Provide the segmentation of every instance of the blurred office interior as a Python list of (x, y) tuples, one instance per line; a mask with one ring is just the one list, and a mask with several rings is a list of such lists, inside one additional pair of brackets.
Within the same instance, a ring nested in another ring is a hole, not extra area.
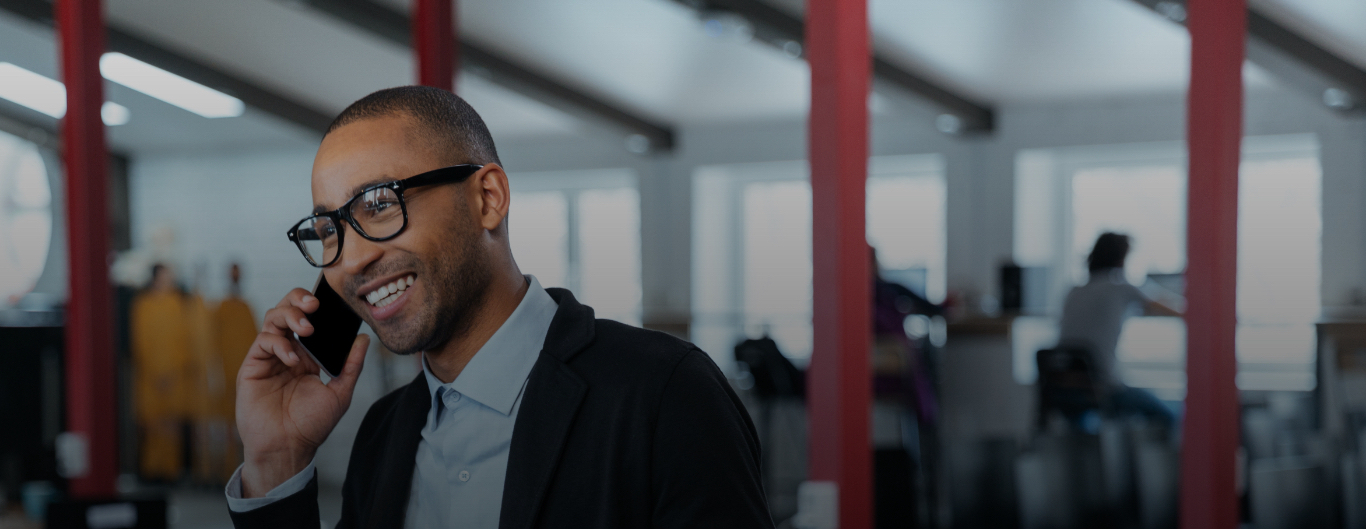
[[(869, 453), (872, 527), (970, 528), (1177, 527), (1180, 514), (1188, 333), (1182, 317), (1129, 317), (1115, 350), (1117, 382), (1155, 395), (1179, 419), (1173, 431), (1109, 411), (1108, 394), (1100, 390), (1079, 419), (1049, 408), (1045, 352), (1055, 350), (1067, 293), (1088, 279), (1087, 257), (1100, 233), (1118, 232), (1132, 240), (1122, 280), (1179, 311), (1186, 305), (1189, 201), (1187, 131), (1192, 62), (1185, 1), (1133, 0), (866, 0), (874, 63), (868, 104), (866, 234), (884, 283), (899, 285), (889, 303), (900, 326), (872, 338)], [(806, 372), (816, 347), (813, 201), (808, 150), (813, 92), (801, 0), (458, 0), (459, 65), (455, 90), (481, 113), (496, 141), (514, 190), (509, 229), (516, 263), (544, 285), (569, 288), (599, 316), (683, 336), (710, 354), (748, 406), (764, 448), (763, 474), (775, 525), (817, 528), (797, 515), (809, 459)], [(312, 208), (309, 173), (322, 129), (347, 104), (377, 89), (414, 83), (418, 76), (408, 34), (411, 0), (104, 0), (107, 51), (98, 64), (104, 78), (110, 287), (117, 417), (114, 439), (119, 497), (164, 500), (170, 527), (230, 528), (221, 486), (241, 459), (232, 412), (233, 374), (265, 312), (293, 287), (311, 288), (318, 277), (282, 233)], [(1366, 528), (1366, 116), (1366, 3), (1249, 0), (1237, 195), (1236, 270), (1237, 505), (1239, 524), (1260, 529), (1300, 527)], [(0, 499), (0, 527), (42, 527), (45, 508), (75, 505), (67, 484), (85, 441), (69, 436), (64, 346), (70, 263), (61, 118), (65, 109), (59, 36), (48, 0), (0, 0)], [(317, 455), (324, 525), (335, 524), (351, 441), (368, 405), (421, 372), (415, 357), (390, 354), (375, 340), (350, 410)], [(172, 379), (176, 406), (147, 407), (137, 394)], [(1104, 378), (1082, 367), (1082, 386)]]

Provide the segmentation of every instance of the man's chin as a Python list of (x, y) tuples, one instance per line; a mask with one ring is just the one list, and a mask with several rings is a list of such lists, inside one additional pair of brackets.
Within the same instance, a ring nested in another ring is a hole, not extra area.
[(414, 340), (415, 337), (424, 336), (429, 333), (422, 333), (400, 328), (376, 328), (372, 327), (377, 337), (385, 349), (397, 355), (411, 355), (428, 349), (428, 340)]
[(377, 332), (381, 344), (390, 352), (394, 354), (403, 356), (410, 355), (420, 352), (425, 349), (416, 343), (395, 343), (398, 341), (391, 339), (386, 339), (383, 334)]

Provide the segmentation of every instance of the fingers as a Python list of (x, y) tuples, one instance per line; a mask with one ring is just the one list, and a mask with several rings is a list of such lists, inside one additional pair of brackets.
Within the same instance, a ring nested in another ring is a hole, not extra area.
[(342, 372), (328, 383), (328, 387), (334, 390), (343, 401), (349, 402), (350, 395), (363, 368), (365, 356), (371, 340), (368, 334), (359, 334), (353, 344)]
[(301, 336), (310, 336), (314, 330), (313, 325), (308, 321), (306, 311), (297, 306), (291, 305), (281, 305), (267, 311), (263, 328), (263, 332), (280, 335), (287, 335), (291, 332), (296, 333)]
[(285, 365), (292, 368), (304, 361), (304, 356), (298, 347), (296, 341), (282, 335), (262, 332), (258, 336), (248, 353), (247, 360), (244, 364), (245, 369), (253, 360), (262, 361), (269, 361), (276, 358)]
[(277, 307), (292, 306), (302, 309), (306, 312), (310, 313), (316, 310), (318, 306), (318, 301), (310, 292), (302, 288), (294, 288), (286, 294), (282, 300), (277, 305)]

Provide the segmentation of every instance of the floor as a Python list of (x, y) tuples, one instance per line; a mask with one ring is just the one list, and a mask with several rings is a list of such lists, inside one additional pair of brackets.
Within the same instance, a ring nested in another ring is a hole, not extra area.
[[(168, 526), (173, 529), (232, 529), (232, 524), (222, 489), (202, 487), (182, 487), (173, 489), (167, 492), (168, 506)], [(324, 487), (319, 492), (319, 504), (322, 517), (322, 527), (334, 527), (338, 521), (341, 508), (341, 490)], [(40, 529), (42, 525), (26, 517), (20, 505), (14, 505), (0, 513), (0, 529)]]

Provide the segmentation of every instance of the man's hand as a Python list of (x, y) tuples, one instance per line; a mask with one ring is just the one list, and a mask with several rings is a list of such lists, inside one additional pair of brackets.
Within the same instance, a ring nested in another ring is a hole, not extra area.
[(242, 471), (242, 493), (244, 498), (260, 497), (304, 469), (313, 458), (317, 448), (329, 435), (349, 406), (370, 340), (368, 335), (359, 335), (353, 345), (341, 374), (324, 385), (319, 377), (319, 367), (305, 352), (293, 335), (308, 336), (315, 331), (305, 316), (319, 309), (319, 301), (306, 290), (295, 288), (278, 305), (266, 313), (262, 332), (257, 336), (238, 374), (236, 404), (237, 424), (245, 451), (245, 464)]

